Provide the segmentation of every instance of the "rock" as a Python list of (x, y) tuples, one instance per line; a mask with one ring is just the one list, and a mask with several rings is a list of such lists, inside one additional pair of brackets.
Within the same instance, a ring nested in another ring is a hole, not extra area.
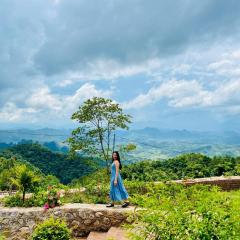
[(86, 221), (85, 219), (83, 223), (86, 225), (90, 225), (92, 222), (92, 220), (88, 219), (86, 219)]
[[(74, 236), (85, 236), (91, 231), (106, 231), (112, 226), (118, 225), (126, 221), (127, 215), (123, 213), (127, 210), (117, 209), (106, 210), (105, 206), (101, 205), (87, 204), (66, 204), (66, 205), (52, 209), (50, 209), (45, 213), (42, 208), (6, 208), (0, 207), (0, 228), (1, 232), (5, 235), (7, 240), (26, 240), (31, 235), (34, 228), (40, 223), (47, 219), (52, 215), (56, 218), (60, 218), (65, 220), (67, 224), (72, 230)], [(131, 208), (126, 211), (133, 211)]]
[(102, 217), (104, 214), (101, 212), (96, 212), (95, 215), (97, 218)]

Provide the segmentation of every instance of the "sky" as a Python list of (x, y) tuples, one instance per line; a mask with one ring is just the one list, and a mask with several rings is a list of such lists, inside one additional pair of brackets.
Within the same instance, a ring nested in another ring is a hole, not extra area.
[(63, 128), (71, 128), (75, 123), (71, 120), (71, 116), (85, 100), (94, 96), (110, 98), (119, 103), (124, 112), (133, 116), (130, 128), (152, 127), (203, 131), (216, 130), (240, 130), (240, 0), (203, 0), (199, 1), (187, 0), (130, 0), (84, 0), (0, 0), (0, 129), (13, 128), (40, 128), (44, 127)]

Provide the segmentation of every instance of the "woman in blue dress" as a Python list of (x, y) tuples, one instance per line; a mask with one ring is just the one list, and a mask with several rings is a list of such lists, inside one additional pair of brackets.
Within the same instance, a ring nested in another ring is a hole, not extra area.
[(109, 195), (111, 200), (110, 204), (107, 205), (107, 207), (113, 207), (115, 201), (120, 201), (124, 200), (124, 202), (122, 205), (123, 208), (127, 207), (130, 204), (128, 198), (129, 196), (124, 186), (123, 181), (120, 174), (120, 169), (121, 171), (122, 167), (119, 154), (118, 151), (114, 151), (112, 154), (111, 174), (110, 187), (110, 191)]

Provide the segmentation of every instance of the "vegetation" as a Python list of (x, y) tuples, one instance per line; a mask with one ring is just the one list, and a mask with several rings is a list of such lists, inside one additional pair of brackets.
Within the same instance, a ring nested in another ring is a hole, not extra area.
[[(170, 183), (169, 180), (227, 175), (240, 175), (240, 157), (234, 157), (229, 155), (209, 157), (200, 153), (188, 153), (169, 158), (164, 160), (144, 161), (127, 165), (128, 152), (137, 150), (134, 143), (118, 145), (124, 166), (121, 172), (125, 186), (130, 196), (130, 202), (141, 209), (133, 215), (135, 222), (130, 225), (126, 224), (127, 228), (131, 230), (131, 240), (170, 240), (174, 239), (189, 240), (226, 240), (230, 239), (235, 240), (240, 239), (240, 191), (222, 192), (217, 186), (201, 185), (194, 185), (187, 188), (180, 184)], [(0, 148), (5, 149), (0, 151), (0, 190), (18, 190), (16, 194), (4, 198), (3, 202), (4, 206), (14, 207), (19, 206), (23, 207), (42, 206), (45, 210), (63, 203), (109, 203), (110, 178), (103, 167), (109, 168), (114, 140), (112, 135), (116, 129), (128, 129), (131, 116), (123, 113), (122, 109), (110, 99), (106, 99), (99, 97), (94, 97), (84, 102), (72, 116), (72, 120), (76, 120), (81, 124), (78, 128), (72, 131), (72, 136), (65, 141), (70, 145), (70, 153), (51, 152), (48, 147), (58, 152), (59, 148), (53, 141), (43, 146), (37, 142), (27, 141), (16, 145), (11, 143), (7, 149), (3, 143)], [(71, 233), (65, 222), (52, 216), (36, 227), (31, 237), (32, 240), (70, 240)], [(60, 189), (65, 189), (65, 195), (60, 199)], [(86, 191), (81, 191), (84, 187)]]
[(9, 207), (43, 207), (44, 205), (47, 201), (47, 195), (46, 191), (40, 191), (42, 192), (35, 193), (30, 197), (26, 198), (24, 202), (22, 201), (22, 197), (18, 191), (16, 194), (6, 197), (5, 198), (3, 201), (4, 206)]
[(66, 224), (63, 220), (58, 219), (54, 219), (53, 215), (52, 217), (51, 217), (43, 222), (44, 223), (39, 224), (34, 231), (31, 239), (34, 240), (70, 240), (71, 238), (71, 233)]
[[(220, 156), (216, 156), (211, 158), (207, 156), (201, 154), (195, 153), (191, 153), (187, 154), (180, 155), (176, 157), (165, 160), (159, 161), (144, 161), (127, 165), (124, 165), (122, 171), (121, 169), (121, 174), (125, 181), (129, 182), (141, 182), (164, 181), (188, 178), (209, 177), (213, 176), (230, 175), (240, 175), (240, 157)], [(102, 183), (109, 184), (109, 177), (105, 173), (103, 168), (92, 174), (87, 175), (82, 177), (78, 179), (74, 179), (70, 185), (72, 187), (86, 186), (92, 184), (96, 186)]]
[[(3, 200), (4, 205), (11, 207), (20, 206), (24, 207), (39, 206), (43, 206), (47, 199), (47, 193), (46, 191), (48, 186), (51, 185), (58, 189), (66, 189), (66, 186), (62, 185), (56, 177), (51, 175), (45, 175), (38, 169), (29, 163), (20, 158), (20, 160), (14, 156), (11, 157), (7, 156), (10, 158), (0, 157), (0, 190), (6, 190), (10, 192), (14, 191), (18, 191), (16, 195), (11, 195)], [(25, 196), (27, 192), (32, 193), (26, 199)]]
[(202, 154), (196, 153), (189, 153), (165, 160), (159, 161), (145, 161), (128, 165), (123, 168), (122, 175), (124, 179), (132, 180), (149, 181), (158, 181), (175, 179), (192, 178), (206, 177), (226, 175), (240, 175), (240, 157), (223, 156), (219, 156), (209, 157)]
[(25, 201), (25, 197), (26, 191), (33, 191), (34, 189), (34, 187), (36, 187), (39, 185), (40, 181), (40, 176), (36, 175), (35, 175), (34, 171), (30, 170), (26, 165), (18, 165), (13, 168), (13, 172), (15, 173), (15, 176), (10, 179), (13, 184), (14, 185), (20, 190), (22, 191), (22, 199), (23, 203)]
[[(40, 170), (28, 163), (24, 163), (19, 160), (15, 158), (10, 158), (0, 157), (0, 190), (7, 190), (11, 193), (12, 190), (18, 190), (22, 192), (23, 194), (22, 199), (24, 202), (25, 194), (28, 191), (33, 191), (33, 190), (38, 188), (39, 187), (44, 187), (44, 183), (46, 183), (45, 178), (44, 180), (45, 177)], [(46, 178), (51, 179), (51, 175)]]
[[(162, 239), (166, 240), (175, 239), (188, 240), (201, 239), (232, 239), (240, 239), (240, 220), (239, 216), (240, 204), (240, 191), (222, 192), (217, 186), (195, 185), (187, 188), (179, 184), (168, 183), (167, 180), (175, 179), (203, 177), (226, 175), (240, 175), (240, 157), (222, 156), (209, 157), (201, 154), (191, 153), (160, 161), (145, 161), (124, 166), (121, 172), (126, 188), (129, 193), (131, 203), (142, 208), (135, 216), (135, 223), (127, 226), (131, 231), (131, 240)], [(97, 171), (73, 180), (68, 187), (80, 189), (85, 186), (86, 191), (71, 191), (61, 184), (56, 176), (46, 175), (35, 166), (41, 166), (40, 158), (42, 150), (46, 155), (48, 151), (37, 143), (15, 146), (1, 153), (0, 162), (0, 189), (15, 190), (20, 192), (4, 199), (4, 206), (43, 206), (48, 200), (47, 185), (55, 185), (54, 192), (64, 188), (68, 190), (60, 202), (65, 203), (72, 202), (81, 203), (107, 203), (109, 191), (109, 177), (103, 168)], [(32, 239), (70, 239), (70, 233), (65, 224), (53, 218), (38, 226), (35, 230)], [(54, 165), (49, 164), (48, 172), (53, 172)], [(30, 197), (22, 197), (26, 192), (33, 192)], [(130, 145), (130, 149), (135, 149), (134, 145)], [(156, 185), (154, 181), (162, 181)], [(68, 161), (67, 154), (64, 159)], [(39, 157), (34, 151), (39, 152)], [(66, 175), (69, 169), (65, 169)]]
[(139, 210), (135, 220), (134, 224), (126, 226), (131, 230), (131, 239), (136, 240), (156, 239), (157, 240), (163, 239), (168, 240), (176, 239), (187, 240), (217, 239), (226, 240), (230, 239), (235, 240), (240, 239), (240, 219), (239, 215), (240, 205), (240, 191), (222, 192), (216, 187), (204, 185), (195, 185), (187, 188), (179, 184), (165, 184), (160, 184), (154, 185), (144, 194), (134, 194), (132, 198), (132, 202), (145, 210)]
[(36, 142), (37, 143), (25, 143), (16, 145), (0, 152), (0, 156), (7, 158), (12, 158), (14, 157), (25, 164), (29, 163), (42, 171), (46, 175), (53, 175), (57, 177), (62, 183), (66, 184), (70, 182), (74, 179), (91, 173), (103, 165), (102, 161), (96, 158), (89, 157), (85, 157), (78, 155), (70, 157), (68, 154), (60, 153), (55, 153), (51, 151), (45, 147)]
[(119, 128), (124, 129), (129, 129), (126, 123), (131, 123), (130, 118), (131, 116), (127, 114), (124, 114), (122, 110), (119, 106), (119, 104), (115, 103), (110, 99), (106, 99), (101, 97), (92, 97), (94, 98), (86, 100), (79, 108), (78, 111), (73, 113), (71, 119), (76, 120), (81, 124), (78, 128), (72, 131), (72, 136), (66, 140), (70, 145), (70, 151), (74, 153), (79, 150), (99, 157), (105, 160), (107, 171), (108, 169), (108, 164), (111, 157), (112, 150), (111, 148), (115, 138), (112, 138), (112, 134), (115, 130)]
[(0, 233), (0, 240), (5, 240), (5, 239)]

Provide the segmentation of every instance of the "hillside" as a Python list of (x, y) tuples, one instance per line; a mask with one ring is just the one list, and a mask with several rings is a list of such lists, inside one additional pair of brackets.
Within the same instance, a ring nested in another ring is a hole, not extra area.
[[(174, 180), (188, 178), (198, 178), (218, 176), (226, 175), (227, 176), (240, 176), (240, 157), (220, 156), (209, 157), (205, 155), (197, 153), (191, 153), (189, 154), (184, 154), (171, 158), (165, 160), (157, 161), (145, 161), (134, 163), (127, 165), (123, 164), (123, 168), (121, 172), (122, 177), (127, 181), (136, 181), (136, 182), (140, 181), (144, 182), (155, 181)], [(87, 176), (81, 177), (77, 182), (84, 185), (90, 183), (94, 181), (97, 183), (101, 178), (103, 182), (109, 181), (104, 176), (104, 170), (100, 170), (94, 173)]]
[(8, 148), (9, 149), (2, 150), (1, 156), (8, 156), (15, 155), (19, 156), (26, 161), (30, 163), (41, 170), (45, 175), (50, 174), (55, 176), (60, 179), (61, 182), (66, 184), (72, 181), (72, 179), (81, 177), (82, 176), (91, 173), (103, 165), (103, 164), (100, 160), (92, 158), (87, 158), (79, 156), (70, 159), (67, 154), (53, 152), (38, 143), (26, 143), (24, 144), (18, 144)]

